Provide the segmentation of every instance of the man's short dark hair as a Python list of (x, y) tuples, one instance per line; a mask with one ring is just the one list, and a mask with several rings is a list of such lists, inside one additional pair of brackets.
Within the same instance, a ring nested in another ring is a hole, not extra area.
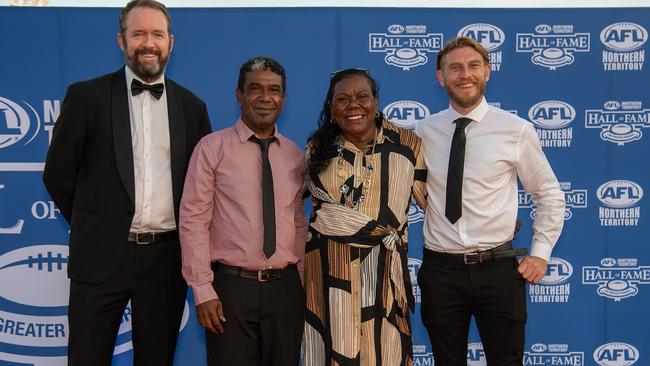
[(455, 49), (464, 47), (468, 47), (473, 49), (479, 53), (483, 59), (486, 65), (489, 65), (489, 56), (487, 50), (478, 42), (472, 38), (463, 36), (459, 36), (452, 39), (446, 44), (442, 50), (438, 52), (437, 56), (436, 65), (436, 70), (441, 70), (442, 64), (442, 59), (450, 52)]
[(120, 33), (124, 34), (126, 30), (126, 18), (129, 12), (133, 9), (137, 7), (145, 7), (161, 11), (165, 15), (168, 25), (167, 27), (168, 35), (171, 35), (171, 18), (169, 13), (165, 5), (155, 0), (132, 0), (122, 9), (120, 13), (119, 20)]
[(286, 93), (286, 77), (284, 68), (279, 62), (269, 57), (263, 56), (257, 56), (250, 59), (243, 64), (240, 68), (238, 80), (238, 89), (243, 92), (246, 80), (246, 73), (254, 71), (263, 71), (268, 70), (280, 76), (282, 81), (282, 93)]

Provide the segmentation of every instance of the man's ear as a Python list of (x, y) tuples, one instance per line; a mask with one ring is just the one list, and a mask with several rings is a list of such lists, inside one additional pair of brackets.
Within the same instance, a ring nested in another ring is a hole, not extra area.
[(436, 77), (440, 85), (443, 87), (445, 86), (444, 80), (444, 76), (441, 70), (436, 70)]
[(241, 90), (237, 87), (235, 91), (236, 93), (236, 97), (238, 105), (240, 106), (242, 105), (242, 101), (241, 100), (243, 96)]
[(123, 52), (125, 51), (126, 43), (124, 39), (123, 40), (123, 36), (122, 32), (118, 32), (117, 35), (117, 41), (120, 48)]

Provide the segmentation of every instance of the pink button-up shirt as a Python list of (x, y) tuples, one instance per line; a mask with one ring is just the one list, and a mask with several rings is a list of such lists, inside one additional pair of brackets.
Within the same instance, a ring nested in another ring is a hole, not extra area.
[(301, 262), (304, 256), (307, 225), (301, 198), (302, 193), (304, 168), (303, 154), (296, 144), (276, 131), (276, 141), (269, 146), (269, 159), (272, 167), (275, 199), (276, 251), (269, 259), (263, 254), (263, 227), (261, 150), (258, 144), (248, 140), (254, 133), (239, 119), (232, 127), (207, 135), (197, 144), (190, 161), (180, 208), (180, 232), (182, 255), (182, 273), (188, 284), (192, 287), (196, 305), (218, 297), (212, 285), (213, 277), (211, 262), (217, 261), (228, 265), (241, 267), (250, 270), (258, 270), (270, 268), (283, 268), (289, 264)]

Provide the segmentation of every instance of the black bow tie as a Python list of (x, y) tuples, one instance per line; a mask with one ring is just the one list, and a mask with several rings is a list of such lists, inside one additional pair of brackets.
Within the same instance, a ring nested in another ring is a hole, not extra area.
[(138, 95), (147, 89), (153, 97), (157, 99), (160, 99), (163, 93), (164, 87), (164, 83), (159, 83), (151, 85), (149, 84), (145, 84), (136, 79), (133, 79), (131, 85), (131, 92), (133, 96)]

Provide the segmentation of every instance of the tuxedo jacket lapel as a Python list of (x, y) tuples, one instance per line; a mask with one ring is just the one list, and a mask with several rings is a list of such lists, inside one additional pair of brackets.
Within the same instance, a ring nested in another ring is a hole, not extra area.
[(134, 171), (130, 117), (126, 84), (126, 80), (124, 68), (114, 73), (111, 83), (111, 120), (113, 132), (113, 139), (117, 168), (123, 184), (134, 206), (135, 206), (135, 194)]
[(185, 124), (185, 120), (183, 112), (181, 100), (174, 82), (166, 78), (165, 85), (167, 98), (170, 140), (170, 157), (172, 180), (172, 184), (174, 207), (176, 210), (180, 205), (180, 201), (185, 173), (186, 147)]

